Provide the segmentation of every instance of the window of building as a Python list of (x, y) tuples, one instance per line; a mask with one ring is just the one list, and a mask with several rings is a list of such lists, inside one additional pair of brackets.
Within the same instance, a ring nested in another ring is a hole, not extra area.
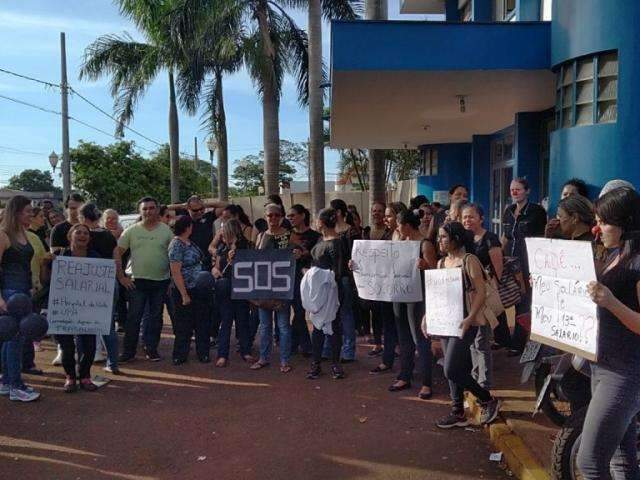
[(553, 0), (541, 0), (541, 9), (540, 7), (541, 19), (543, 21), (551, 21), (552, 19), (552, 4)]
[(428, 176), (438, 176), (438, 153), (437, 149), (433, 148), (428, 148), (423, 151), (423, 159), (421, 171), (421, 175)]
[(516, 0), (503, 0), (503, 21), (515, 21), (516, 11)]
[(598, 123), (608, 123), (617, 121), (618, 51), (610, 51), (571, 60), (561, 65), (557, 72), (555, 117), (557, 128), (567, 128)]

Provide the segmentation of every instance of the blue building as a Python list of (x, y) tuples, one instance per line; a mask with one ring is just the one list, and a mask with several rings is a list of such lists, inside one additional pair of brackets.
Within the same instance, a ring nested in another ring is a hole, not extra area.
[(401, 13), (440, 14), (445, 21), (372, 21), (336, 22), (332, 23), (331, 64), (331, 144), (340, 148), (419, 148), (423, 156), (423, 168), (418, 180), (418, 193), (441, 200), (450, 186), (459, 182), (470, 186), (472, 199), (484, 205), (494, 229), (498, 232), (501, 213), (510, 202), (509, 183), (513, 177), (527, 177), (532, 187), (531, 200), (538, 202), (547, 197), (553, 213), (563, 182), (575, 176), (587, 181), (593, 197), (607, 180), (620, 177), (640, 186), (640, 93), (633, 88), (640, 86), (640, 29), (634, 23), (640, 19), (640, 0), (401, 0)]

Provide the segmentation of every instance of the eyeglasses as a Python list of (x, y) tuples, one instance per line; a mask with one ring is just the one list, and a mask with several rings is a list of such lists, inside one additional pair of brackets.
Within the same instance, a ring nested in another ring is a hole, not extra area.
[(203, 211), (204, 209), (204, 207), (200, 207), (202, 208), (194, 209), (189, 210), (193, 213), (198, 213)]

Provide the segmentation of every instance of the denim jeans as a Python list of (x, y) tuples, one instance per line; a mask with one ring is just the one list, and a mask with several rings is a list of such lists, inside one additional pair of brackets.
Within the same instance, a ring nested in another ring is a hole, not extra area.
[(424, 311), (424, 305), (421, 301), (416, 303), (393, 303), (393, 309), (401, 352), (400, 358), (401, 368), (397, 379), (406, 382), (411, 382), (412, 377), (415, 364), (415, 351), (418, 350), (420, 366), (422, 373), (421, 380), (422, 386), (431, 387), (432, 381), (433, 355), (431, 349), (431, 340), (426, 338), (421, 330), (420, 325)]
[(230, 341), (232, 324), (235, 322), (236, 335), (238, 339), (240, 347), (240, 355), (245, 356), (251, 354), (249, 315), (249, 305), (247, 300), (235, 300), (231, 299), (231, 295), (230, 280), (225, 278), (216, 281), (216, 302), (219, 307), (220, 317), (220, 324), (218, 336), (218, 357), (229, 359)]
[[(22, 365), (23, 346), (26, 339), (18, 333), (13, 339), (3, 342), (0, 351), (2, 367), (2, 384), (15, 388), (20, 388), (24, 386), (21, 375)], [(18, 293), (24, 293), (28, 295), (30, 293), (20, 290), (2, 289), (2, 297), (6, 302), (14, 295)]]
[(210, 324), (209, 310), (206, 305), (210, 300), (206, 294), (193, 289), (187, 290), (192, 302), (189, 305), (183, 306), (181, 294), (176, 288), (172, 288), (172, 297), (175, 308), (174, 315), (174, 329), (175, 335), (173, 349), (173, 359), (183, 360), (187, 360), (189, 354), (192, 335), (195, 336), (195, 341), (196, 353), (199, 359), (204, 359), (209, 357), (210, 349), (210, 336), (209, 338)]
[(311, 344), (311, 340), (305, 316), (305, 311), (303, 307), (300, 292), (300, 281), (296, 281), (294, 293), (293, 309), (294, 315), (292, 325), (292, 341), (291, 343), (292, 353), (296, 353), (299, 347), (303, 353), (311, 353), (312, 348)]
[(640, 478), (637, 457), (637, 433), (636, 416), (640, 410), (640, 373), (637, 365), (628, 365), (619, 369), (597, 364), (591, 364), (592, 376), (591, 380), (592, 390), (592, 399), (587, 410), (577, 460), (577, 464), (583, 478), (603, 480), (613, 478), (617, 480), (635, 480)]
[(339, 314), (342, 324), (343, 337), (342, 354), (342, 358), (346, 360), (354, 360), (356, 355), (356, 329), (354, 311), (354, 292), (352, 283), (350, 277), (345, 276), (341, 278), (342, 290), (342, 297), (340, 301), (340, 310)]
[[(260, 343), (260, 360), (263, 362), (269, 362), (273, 343), (273, 310), (259, 309), (259, 322), (258, 335)], [(287, 364), (289, 360), (291, 351), (291, 345), (290, 304), (286, 303), (286, 307), (276, 312), (276, 319), (279, 332), (279, 342), (280, 364)]]
[(153, 352), (157, 350), (159, 344), (162, 325), (163, 302), (169, 282), (168, 280), (158, 281), (142, 279), (134, 280), (135, 288), (129, 291), (129, 315), (125, 327), (125, 333), (123, 349), (124, 354), (130, 356), (135, 356), (140, 330), (141, 322), (147, 308), (147, 327), (144, 332), (144, 345), (147, 350)]
[(444, 373), (449, 382), (453, 410), (459, 412), (464, 410), (464, 391), (468, 390), (481, 401), (484, 402), (491, 399), (491, 395), (489, 391), (481, 387), (473, 378), (471, 374), (472, 368), (470, 346), (474, 341), (477, 334), (478, 327), (471, 327), (467, 331), (462, 339), (458, 337), (442, 337), (441, 341), (444, 352)]
[(488, 324), (487, 325), (478, 327), (478, 332), (473, 342), (470, 347), (472, 363), (472, 376), (483, 388), (490, 389), (493, 382), (493, 367), (491, 346), (493, 335), (492, 327)]

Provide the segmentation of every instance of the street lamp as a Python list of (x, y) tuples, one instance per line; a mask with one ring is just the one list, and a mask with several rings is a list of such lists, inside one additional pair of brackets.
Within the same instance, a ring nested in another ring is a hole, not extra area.
[(215, 199), (217, 196), (216, 188), (217, 184), (214, 171), (214, 154), (217, 148), (217, 143), (213, 136), (212, 136), (207, 140), (206, 144), (210, 154), (211, 174), (211, 187), (212, 195)]
[(55, 173), (56, 167), (58, 163), (59, 159), (59, 156), (54, 152), (56, 151), (52, 151), (52, 153), (48, 156), (49, 162), (52, 168), (54, 173)]

